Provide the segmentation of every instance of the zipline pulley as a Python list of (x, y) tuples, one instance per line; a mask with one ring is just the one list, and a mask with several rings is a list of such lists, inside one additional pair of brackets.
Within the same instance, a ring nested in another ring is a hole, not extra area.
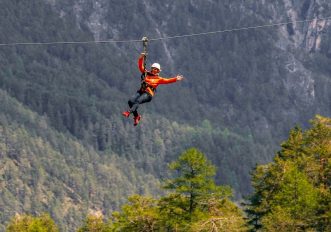
[(143, 37), (142, 39), (143, 45), (144, 61), (144, 65), (145, 71), (141, 76), (141, 77), (142, 82), (145, 78), (147, 74), (146, 66), (147, 54), (147, 49), (148, 39), (147, 37)]
[(143, 45), (143, 50), (145, 54), (146, 56), (147, 54), (147, 50), (148, 38), (147, 37), (143, 37), (142, 39)]

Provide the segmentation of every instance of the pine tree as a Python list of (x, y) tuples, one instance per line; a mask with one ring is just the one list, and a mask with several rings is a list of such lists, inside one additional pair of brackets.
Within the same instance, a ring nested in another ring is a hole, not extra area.
[(330, 198), (330, 170), (331, 148), (331, 119), (325, 118), (317, 115), (314, 120), (311, 121), (312, 127), (308, 130), (304, 132), (298, 127), (291, 130), (288, 140), (282, 143), (282, 148), (270, 164), (257, 166), (253, 173), (253, 186), (255, 190), (254, 194), (250, 197), (250, 203), (246, 210), (250, 218), (250, 223), (253, 227), (253, 230), (278, 231), (282, 231), (287, 227), (286, 231), (301, 230), (311, 230), (326, 231), (330, 229), (330, 207), (331, 203)]
[(158, 210), (156, 206), (156, 200), (150, 197), (146, 197), (138, 195), (132, 195), (128, 200), (129, 202), (122, 207), (122, 212), (113, 212), (114, 223), (114, 227), (115, 231), (128, 232), (135, 232), (142, 231), (146, 232), (159, 231), (159, 217)]
[[(227, 220), (231, 220), (230, 218), (234, 217), (239, 220), (235, 223), (238, 228), (242, 226), (244, 221), (239, 209), (227, 199), (231, 196), (231, 189), (226, 186), (217, 186), (214, 181), (214, 177), (216, 169), (206, 157), (203, 153), (194, 148), (191, 148), (183, 153), (177, 160), (169, 165), (170, 169), (176, 172), (176, 177), (167, 181), (164, 187), (172, 192), (159, 200), (159, 205), (163, 223), (168, 230), (173, 231), (206, 231), (206, 227), (201, 225), (213, 224), (215, 219), (219, 224), (219, 229), (224, 225), (222, 221)], [(232, 210), (224, 210), (231, 204)], [(222, 211), (227, 212), (227, 214), (223, 214)]]
[(212, 196), (227, 197), (231, 195), (231, 191), (230, 188), (226, 187), (217, 186), (214, 181), (214, 177), (216, 172), (216, 168), (211, 163), (201, 152), (194, 148), (191, 148), (182, 154), (177, 161), (174, 162), (169, 165), (170, 170), (175, 170), (179, 176), (172, 179), (168, 180), (164, 188), (166, 189), (173, 190), (176, 194), (180, 194), (188, 199), (188, 204), (185, 210), (191, 214), (199, 207), (203, 206), (206, 199), (210, 198)]
[(54, 222), (49, 215), (45, 214), (37, 217), (35, 217), (28, 215), (18, 215), (13, 218), (10, 222), (6, 230), (8, 232), (58, 232), (59, 230), (55, 223)]
[(123, 206), (121, 212), (113, 212), (114, 231), (121, 231), (136, 232), (144, 231), (148, 232), (157, 231), (181, 231), (186, 232), (190, 231), (194, 232), (201, 231), (245, 231), (245, 222), (242, 212), (229, 198), (231, 195), (231, 188), (224, 186), (217, 186), (213, 179), (215, 172), (215, 168), (203, 153), (194, 148), (191, 148), (183, 153), (177, 160), (169, 165), (170, 169), (177, 171), (176, 177), (167, 180), (164, 188), (171, 191), (167, 195), (158, 200), (148, 197), (137, 195), (130, 197), (127, 204)]
[[(318, 198), (318, 191), (308, 180), (307, 176), (303, 173), (299, 171), (295, 165), (290, 164), (285, 168), (287, 168), (286, 172), (278, 188), (272, 196), (271, 195), (272, 200), (270, 204), (270, 212), (271, 213), (267, 214), (263, 221), (268, 224), (268, 227), (265, 226), (265, 230), (270, 231), (272, 227), (276, 230), (279, 224), (286, 226), (295, 230), (307, 230), (315, 223), (314, 219), (317, 212)], [(278, 209), (281, 209), (283, 214), (287, 215), (288, 224), (283, 218), (271, 217), (269, 214), (273, 215), (277, 215)], [(266, 219), (267, 217), (269, 221)]]
[(112, 230), (112, 226), (110, 223), (104, 222), (103, 217), (100, 215), (88, 215), (87, 219), (85, 221), (83, 226), (76, 231), (79, 232), (110, 232), (114, 230)]

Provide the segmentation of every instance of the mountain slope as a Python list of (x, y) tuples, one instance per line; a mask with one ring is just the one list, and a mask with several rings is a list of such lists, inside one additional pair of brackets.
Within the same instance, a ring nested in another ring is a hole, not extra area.
[(41, 117), (27, 109), (6, 93), (0, 90), (1, 107), (0, 122), (0, 130), (1, 164), (0, 168), (1, 178), (0, 203), (1, 213), (1, 223), (6, 222), (16, 213), (36, 213), (49, 212), (57, 221), (61, 222), (62, 229), (72, 231), (73, 226), (77, 226), (89, 211), (99, 211), (110, 216), (111, 209), (118, 208), (123, 201), (123, 197), (136, 193), (157, 193), (159, 185), (155, 178), (135, 168), (133, 164), (124, 158), (120, 158), (115, 154), (108, 156), (99, 155), (92, 147), (84, 147), (74, 138), (68, 134), (59, 133), (48, 124), (47, 117)]
[[(31, 139), (25, 149), (33, 150), (40, 136), (47, 149), (40, 153), (52, 154), (59, 160), (67, 160), (72, 156), (72, 152), (65, 153), (52, 145), (51, 141), (56, 140), (37, 127), (40, 120), (55, 134), (61, 137), (60, 144), (70, 139), (69, 149), (79, 153), (75, 146), (81, 147), (86, 158), (59, 164), (60, 169), (84, 172), (95, 157), (90, 173), (95, 176), (96, 166), (107, 164), (102, 173), (107, 173), (115, 162), (114, 174), (121, 180), (114, 180), (105, 174), (106, 185), (99, 181), (94, 186), (103, 192), (116, 182), (116, 192), (110, 192), (108, 197), (95, 193), (95, 199), (90, 208), (101, 208), (107, 213), (118, 206), (122, 194), (140, 191), (156, 193), (153, 183), (167, 176), (166, 165), (185, 149), (194, 146), (207, 155), (218, 167), (217, 183), (228, 184), (235, 188), (237, 198), (251, 191), (249, 172), (256, 163), (265, 163), (271, 159), (279, 143), (286, 137), (288, 130), (296, 124), (305, 124), (314, 114), (331, 115), (330, 43), (331, 39), (330, 21), (321, 20), (285, 26), (178, 39), (155, 41), (150, 41), (148, 64), (156, 61), (161, 63), (165, 77), (181, 73), (186, 77), (185, 81), (169, 86), (160, 87), (153, 101), (141, 107), (143, 121), (139, 127), (134, 128), (131, 121), (121, 118), (120, 113), (127, 108), (126, 101), (139, 87), (139, 73), (136, 66), (136, 60), (143, 47), (139, 43), (55, 45), (45, 46), (16, 46), (0, 47), (0, 87), (6, 97), (18, 102), (39, 119), (27, 127), (25, 117), (19, 117), (13, 121), (13, 115), (22, 115), (14, 109), (7, 114), (3, 129), (12, 134), (19, 133), (12, 128), (23, 125), (24, 134), (38, 136), (21, 136), (17, 141), (23, 144), (26, 139)], [(0, 4), (0, 42), (83, 41), (114, 39), (138, 39), (145, 35), (151, 38), (250, 26), (328, 16), (331, 4), (325, 1), (310, 1), (286, 0), (269, 3), (265, 1), (199, 1), (195, 0), (173, 1), (142, 1), (138, 2), (114, 0), (76, 1), (53, 0), (15, 1), (4, 0)], [(66, 180), (66, 173), (48, 173), (47, 160), (32, 158), (28, 170), (43, 164), (48, 177)], [(87, 191), (83, 184), (76, 189), (66, 183), (75, 193)], [(150, 179), (150, 185), (139, 188), (145, 177)], [(128, 162), (135, 173), (129, 175), (125, 170)], [(8, 157), (7, 167), (11, 167), (14, 157)], [(66, 195), (69, 190), (61, 187), (60, 193)], [(30, 205), (24, 210), (39, 211)], [(13, 214), (15, 207), (9, 206), (8, 210)], [(86, 204), (87, 198), (83, 198), (82, 205)]]

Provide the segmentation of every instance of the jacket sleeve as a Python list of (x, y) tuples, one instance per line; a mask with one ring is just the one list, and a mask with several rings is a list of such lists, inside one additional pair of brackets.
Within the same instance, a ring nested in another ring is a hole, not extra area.
[(145, 56), (141, 55), (138, 60), (138, 67), (141, 73), (144, 73), (145, 71), (144, 61), (144, 57)]
[(177, 81), (177, 78), (176, 77), (168, 78), (163, 78), (161, 76), (158, 82), (160, 84), (168, 84), (173, 83)]

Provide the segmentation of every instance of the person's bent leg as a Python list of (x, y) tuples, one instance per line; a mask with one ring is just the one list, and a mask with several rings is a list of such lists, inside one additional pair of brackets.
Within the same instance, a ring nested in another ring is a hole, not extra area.
[(137, 109), (138, 109), (140, 104), (146, 103), (151, 101), (152, 100), (152, 96), (147, 93), (144, 93), (140, 95), (136, 100), (131, 109), (131, 112), (135, 115), (133, 116), (138, 117), (139, 113), (138, 115)]
[(137, 92), (129, 99), (128, 104), (130, 108), (131, 109), (135, 103), (136, 103), (138, 99), (141, 95), (139, 92)]
[(129, 99), (128, 104), (130, 108), (129, 110), (122, 113), (122, 115), (126, 116), (124, 117), (130, 117), (128, 116), (132, 113), (133, 113), (135, 117), (137, 113), (132, 110), (133, 105), (137, 102), (137, 100), (140, 96), (141, 95), (138, 91), (137, 93), (134, 94), (136, 95), (134, 95)]

